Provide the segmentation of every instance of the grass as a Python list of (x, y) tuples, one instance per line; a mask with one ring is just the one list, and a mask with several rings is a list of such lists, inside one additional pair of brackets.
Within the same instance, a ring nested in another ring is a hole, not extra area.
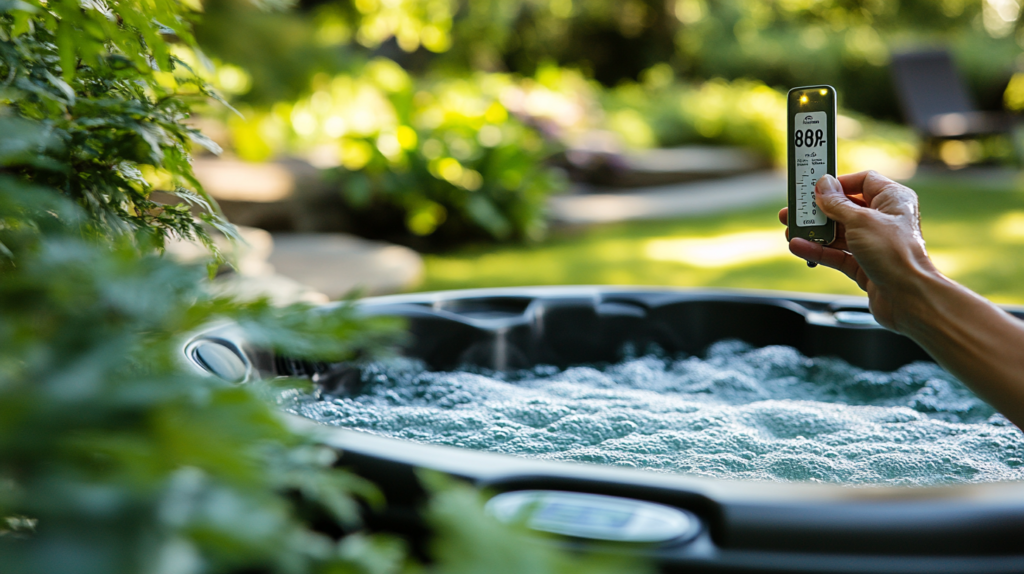
[[(788, 253), (782, 227), (775, 218), (779, 206), (760, 206), (721, 215), (654, 221), (638, 221), (571, 229), (556, 229), (547, 241), (536, 245), (472, 246), (455, 252), (425, 256), (426, 276), (418, 291), (507, 286), (578, 284), (606, 284), (767, 289), (857, 295), (863, 293), (839, 272), (824, 268), (811, 269)], [(1024, 304), (1024, 189), (977, 187), (934, 180), (913, 185), (921, 197), (922, 225), (930, 254), (944, 273), (996, 302)]]

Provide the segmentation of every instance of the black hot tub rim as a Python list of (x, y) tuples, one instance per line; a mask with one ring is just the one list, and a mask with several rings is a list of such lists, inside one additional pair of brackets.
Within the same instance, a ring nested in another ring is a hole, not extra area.
[[(393, 505), (415, 506), (420, 499), (416, 468), (444, 472), (495, 492), (532, 489), (560, 490), (619, 496), (674, 506), (697, 514), (705, 527), (690, 543), (651, 550), (665, 569), (681, 568), (713, 571), (974, 572), (1020, 572), (1024, 566), (1024, 482), (918, 487), (759, 482), (715, 479), (622, 468), (540, 460), (392, 439), (352, 430), (324, 426), (294, 415), (285, 415), (291, 425), (314, 433), (322, 442), (340, 450), (341, 462), (380, 484)], [(611, 361), (626, 341), (640, 348), (654, 343), (667, 352), (697, 354), (716, 341), (733, 336), (756, 346), (785, 343), (810, 356), (834, 355), (865, 369), (891, 370), (928, 356), (911, 340), (881, 328), (870, 319), (865, 298), (765, 291), (576, 286), (481, 289), (385, 296), (360, 300), (363, 313), (406, 317), (413, 336), (407, 352), (424, 360), (434, 369), (448, 369), (466, 361), (490, 368), (516, 368), (538, 363), (562, 365)], [(228, 343), (250, 363), (252, 376), (276, 374), (282, 364), (270, 354), (247, 346), (243, 333), (224, 325), (196, 337), (188, 345), (204, 339)], [(1004, 307), (1017, 317), (1024, 317), (1024, 308)], [(561, 332), (559, 322), (572, 325), (572, 332)], [(573, 333), (587, 332), (582, 342)]]

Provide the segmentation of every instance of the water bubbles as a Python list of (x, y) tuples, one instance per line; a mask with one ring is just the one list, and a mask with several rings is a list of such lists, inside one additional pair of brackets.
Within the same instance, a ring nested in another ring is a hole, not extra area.
[(915, 363), (890, 373), (861, 370), (835, 358), (807, 358), (791, 347), (775, 346), (756, 348), (738, 341), (722, 341), (710, 347), (704, 357), (670, 357), (661, 352), (627, 356), (622, 362), (609, 366), (537, 367), (513, 373), (494, 373), (473, 369), (455, 372), (429, 372), (417, 361), (399, 358), (367, 364), (361, 369), (361, 387), (352, 396), (284, 395), (279, 400), (292, 411), (324, 423), (402, 439), (533, 457), (737, 479), (918, 485), (1024, 479), (1024, 434), (950, 375), (932, 363)]

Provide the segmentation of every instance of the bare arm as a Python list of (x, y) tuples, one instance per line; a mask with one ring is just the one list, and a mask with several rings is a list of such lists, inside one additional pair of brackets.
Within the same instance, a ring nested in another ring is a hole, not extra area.
[[(862, 172), (836, 178), (822, 177), (816, 187), (817, 205), (838, 224), (837, 241), (828, 248), (799, 238), (790, 241), (790, 250), (799, 257), (842, 271), (867, 292), (872, 313), (883, 327), (909, 336), (924, 348), (936, 361), (970, 387), (1020, 428), (1024, 428), (1024, 324), (985, 299), (941, 274), (928, 257), (920, 229), (917, 196), (913, 191), (874, 172)], [(783, 209), (779, 217), (784, 223), (787, 209)]]

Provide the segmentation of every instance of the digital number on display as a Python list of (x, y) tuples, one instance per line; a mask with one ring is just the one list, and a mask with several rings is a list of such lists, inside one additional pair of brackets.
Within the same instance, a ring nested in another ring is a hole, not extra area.
[(821, 145), (824, 141), (824, 130), (819, 128), (815, 130), (810, 129), (802, 130), (796, 130), (795, 137), (795, 145), (798, 147), (802, 147), (806, 145), (808, 147), (815, 147)]
[(821, 111), (799, 113), (795, 115), (793, 139), (794, 144), (796, 188), (797, 226), (804, 227), (825, 225), (827, 218), (816, 205), (814, 190), (817, 180), (827, 172), (828, 144), (826, 135), (827, 113)]

